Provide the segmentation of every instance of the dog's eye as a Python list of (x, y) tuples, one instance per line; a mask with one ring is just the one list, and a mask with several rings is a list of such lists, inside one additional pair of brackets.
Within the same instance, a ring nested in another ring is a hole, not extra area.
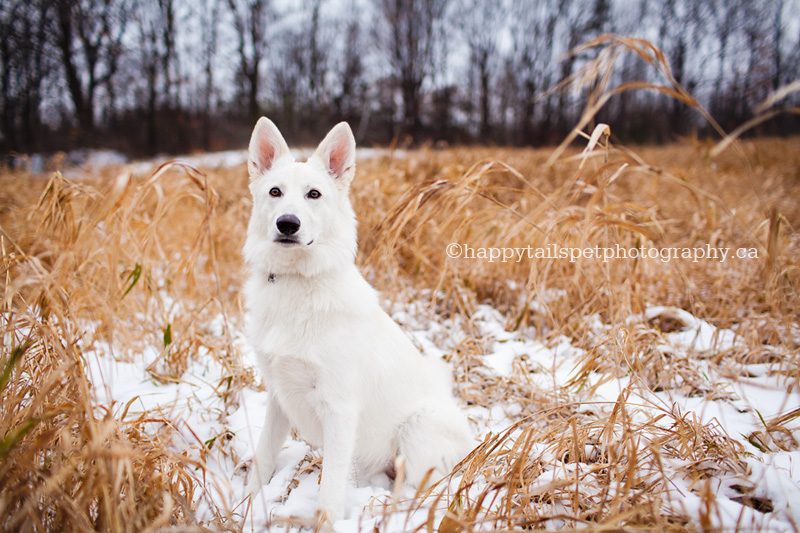
[(276, 187), (274, 187), (270, 189), (269, 194), (271, 197), (275, 197), (276, 198), (282, 196), (282, 193), (280, 189)]
[(307, 197), (311, 199), (317, 199), (321, 197), (321, 193), (317, 190), (316, 189), (312, 189), (307, 193)]

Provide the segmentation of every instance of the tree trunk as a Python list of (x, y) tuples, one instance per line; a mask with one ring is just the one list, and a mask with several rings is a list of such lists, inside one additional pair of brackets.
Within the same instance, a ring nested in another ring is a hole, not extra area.
[(74, 53), (72, 45), (73, 39), (72, 3), (68, 0), (62, 0), (58, 2), (57, 15), (59, 31), (58, 44), (66, 77), (68, 91), (73, 104), (80, 128), (86, 133), (94, 131), (94, 123), (92, 103), (84, 92), (75, 62)]
[(483, 142), (489, 141), (491, 136), (490, 125), (490, 107), (489, 103), (490, 89), (489, 56), (488, 51), (483, 51), (481, 56), (479, 65), (480, 79), (480, 136)]

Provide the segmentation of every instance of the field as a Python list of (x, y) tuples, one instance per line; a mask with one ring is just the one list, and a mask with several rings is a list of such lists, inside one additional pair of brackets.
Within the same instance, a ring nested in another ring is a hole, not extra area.
[[(362, 152), (351, 194), (359, 221), (359, 265), (385, 298), (385, 306), (426, 355), (444, 357), (454, 369), (456, 391), (476, 430), (476, 449), (447, 477), (422, 494), (392, 484), (388, 478), (354, 479), (346, 519), (331, 526), (338, 531), (444, 531), (554, 529), (693, 531), (800, 530), (800, 186), (800, 138), (736, 141), (722, 150), (693, 138), (665, 147), (624, 147), (588, 134), (582, 145), (564, 150), (465, 148)], [(313, 526), (321, 456), (296, 436), (286, 444), (275, 479), (252, 501), (243, 498), (247, 457), (261, 428), (264, 396), (246, 341), (240, 291), (245, 273), (240, 253), (250, 206), (245, 165), (166, 164), (160, 167), (77, 169), (40, 176), (0, 171), (0, 235), (2, 288), (0, 384), (0, 527), (5, 531), (244, 531)]]

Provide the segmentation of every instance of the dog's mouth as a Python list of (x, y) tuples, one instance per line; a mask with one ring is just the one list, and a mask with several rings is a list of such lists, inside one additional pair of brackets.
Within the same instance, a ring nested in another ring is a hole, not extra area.
[[(299, 245), (302, 244), (299, 240), (293, 237), (284, 236), (280, 236), (275, 238), (273, 242), (287, 246)], [(310, 246), (314, 241), (312, 238), (305, 246)]]

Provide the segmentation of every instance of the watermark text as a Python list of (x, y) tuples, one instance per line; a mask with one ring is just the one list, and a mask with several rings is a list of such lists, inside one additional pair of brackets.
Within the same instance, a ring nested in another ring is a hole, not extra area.
[(620, 259), (656, 259), (666, 263), (678, 259), (690, 260), (696, 262), (709, 260), (723, 262), (733, 258), (740, 259), (758, 259), (758, 250), (754, 248), (740, 248), (716, 247), (709, 245), (694, 247), (670, 247), (660, 248), (643, 246), (639, 247), (624, 247), (618, 244), (610, 247), (563, 247), (555, 243), (540, 247), (473, 247), (467, 244), (453, 242), (446, 247), (446, 255), (452, 259), (469, 259), (484, 260), (488, 262), (519, 262), (532, 259), (567, 260), (572, 263), (584, 259), (599, 260), (604, 263)]

